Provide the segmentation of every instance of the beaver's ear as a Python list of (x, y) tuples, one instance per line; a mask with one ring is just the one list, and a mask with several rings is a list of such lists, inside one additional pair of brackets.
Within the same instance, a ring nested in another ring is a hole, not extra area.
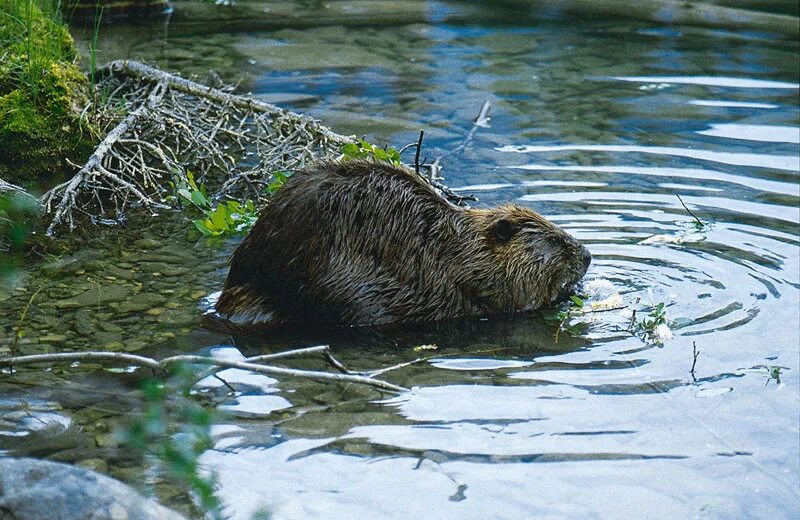
[(508, 242), (519, 231), (520, 226), (507, 219), (501, 219), (493, 223), (488, 232), (489, 236), (501, 242)]

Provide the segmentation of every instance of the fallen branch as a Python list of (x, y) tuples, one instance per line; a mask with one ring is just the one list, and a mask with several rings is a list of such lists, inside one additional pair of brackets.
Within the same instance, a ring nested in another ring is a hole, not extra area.
[[(138, 78), (153, 81), (163, 82), (171, 88), (182, 92), (211, 100), (224, 105), (229, 105), (244, 109), (266, 114), (275, 114), (291, 117), (308, 124), (318, 125), (317, 121), (310, 117), (292, 112), (248, 96), (235, 95), (163, 71), (136, 61), (124, 60), (115, 60), (98, 69), (99, 73), (107, 72), (128, 75)], [(340, 135), (320, 125), (318, 131), (327, 139), (336, 144), (345, 144), (353, 141), (353, 137)]]
[(78, 214), (85, 214), (94, 222), (111, 223), (123, 221), (127, 208), (169, 209), (181, 205), (175, 190), (189, 184), (189, 171), (199, 186), (205, 186), (212, 201), (227, 197), (253, 200), (258, 205), (266, 202), (265, 188), (276, 171), (292, 171), (320, 158), (333, 158), (344, 143), (352, 141), (351, 137), (339, 135), (307, 116), (288, 111), (248, 96), (231, 94), (134, 61), (114, 61), (98, 69), (98, 106), (91, 107), (95, 125), (109, 130), (94, 152), (71, 179), (51, 189), (41, 199), (46, 213), (53, 215), (46, 230), (52, 236), (62, 225), (71, 231), (76, 227)]
[[(216, 369), (235, 368), (260, 373), (325, 381), (345, 382), (362, 384), (394, 392), (405, 392), (406, 388), (367, 376), (349, 373), (343, 374), (285, 368), (255, 363), (250, 361), (270, 356), (259, 356), (239, 361), (192, 355), (180, 355), (168, 357), (161, 360), (132, 354), (113, 352), (72, 352), (22, 356), (0, 359), (0, 368), (25, 365), (82, 362), (88, 361), (125, 363), (161, 371), (165, 371), (172, 365), (179, 363), (210, 365)], [(313, 352), (325, 352), (329, 348), (325, 346), (273, 354), (271, 359), (303, 355)]]
[[(162, 83), (158, 83), (150, 92), (145, 103), (129, 114), (104, 138), (84, 165), (70, 180), (48, 191), (42, 198), (42, 204), (48, 214), (51, 210), (51, 205), (55, 199), (60, 197), (52, 220), (47, 230), (47, 235), (52, 235), (56, 226), (62, 223), (62, 219), (67, 219), (70, 231), (74, 228), (74, 222), (70, 214), (71, 207), (75, 204), (78, 193), (79, 187), (87, 181), (89, 176), (97, 174), (97, 170), (102, 168), (101, 163), (114, 145), (126, 133), (136, 125), (140, 119), (150, 111), (154, 110), (166, 92), (166, 86)], [(145, 204), (160, 207), (167, 207), (145, 196), (136, 190), (138, 199)], [(106, 170), (107, 177), (116, 177)]]

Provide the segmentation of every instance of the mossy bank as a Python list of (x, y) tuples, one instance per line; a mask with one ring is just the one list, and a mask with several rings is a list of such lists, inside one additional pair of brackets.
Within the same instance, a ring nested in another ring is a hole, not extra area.
[(92, 141), (88, 124), (81, 122), (81, 113), (88, 103), (89, 82), (78, 66), (78, 54), (73, 40), (64, 24), (59, 19), (56, 7), (39, 0), (0, 0), (0, 42), (4, 51), (0, 56), (0, 179), (22, 182), (59, 174), (69, 162), (80, 163), (91, 153)]

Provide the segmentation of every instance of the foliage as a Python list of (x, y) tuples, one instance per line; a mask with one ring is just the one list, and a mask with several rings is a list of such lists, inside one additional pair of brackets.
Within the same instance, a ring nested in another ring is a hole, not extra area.
[(66, 27), (60, 20), (57, 6), (46, 5), (46, 0), (0, 0), (0, 41), (3, 51), (0, 55), (0, 177), (31, 178), (61, 170), (69, 159), (78, 163), (89, 154), (91, 149), (90, 135), (85, 136), (80, 121), (80, 114), (88, 102), (88, 82), (77, 66), (78, 55), (71, 37)]
[(395, 148), (381, 148), (371, 144), (363, 139), (359, 139), (356, 143), (349, 143), (343, 146), (341, 150), (345, 159), (358, 159), (373, 158), (379, 160), (388, 162), (394, 165), (401, 165), (400, 153)]
[(768, 384), (770, 380), (775, 380), (776, 384), (781, 384), (781, 378), (782, 366), (774, 366), (770, 365), (765, 367), (768, 376), (767, 383)]
[(638, 321), (633, 324), (633, 332), (640, 336), (646, 341), (656, 343), (662, 343), (672, 335), (669, 329), (669, 323), (667, 319), (667, 314), (664, 302), (660, 302), (655, 305), (647, 316)]
[(584, 314), (584, 297), (577, 295), (571, 295), (567, 307), (558, 312), (556, 317), (559, 322), (559, 326), (556, 331), (555, 340), (557, 343), (560, 331), (565, 331), (571, 334), (579, 334), (581, 330), (586, 325), (581, 323), (574, 325), (569, 322), (574, 317)]
[(279, 171), (273, 173), (271, 182), (268, 185), (265, 191), (270, 196), (274, 195), (285, 183), (292, 175), (292, 173), (290, 173)]
[(195, 226), (204, 236), (218, 236), (228, 234), (247, 232), (255, 223), (258, 218), (258, 213), (253, 202), (249, 200), (241, 203), (233, 200), (225, 201), (213, 206), (208, 196), (205, 184), (197, 185), (192, 172), (187, 172), (185, 181), (178, 186), (176, 192), (178, 197), (203, 213), (204, 218), (192, 220)]
[(177, 365), (172, 369), (168, 379), (148, 379), (142, 385), (141, 390), (144, 402), (143, 415), (131, 423), (123, 436), (126, 443), (153, 461), (159, 473), (171, 477), (196, 494), (200, 507), (216, 519), (222, 518), (219, 499), (215, 495), (215, 477), (202, 475), (197, 460), (202, 453), (213, 446), (210, 435), (210, 429), (213, 422), (213, 413), (196, 403), (191, 397), (190, 392), (196, 378), (189, 365)]

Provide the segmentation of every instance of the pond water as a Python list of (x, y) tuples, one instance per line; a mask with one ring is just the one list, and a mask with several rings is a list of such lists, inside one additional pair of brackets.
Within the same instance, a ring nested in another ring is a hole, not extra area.
[[(587, 277), (599, 291), (621, 300), (627, 309), (592, 313), (567, 321), (565, 331), (542, 315), (322, 335), (308, 333), (231, 341), (198, 326), (204, 298), (222, 286), (226, 259), (240, 239), (212, 242), (199, 239), (186, 222), (159, 223), (156, 229), (106, 230), (82, 243), (83, 249), (25, 275), (3, 304), (17, 312), (42, 285), (48, 298), (36, 304), (24, 349), (98, 345), (150, 353), (203, 352), (237, 356), (326, 342), (350, 369), (373, 369), (429, 355), (445, 356), (385, 374), (386, 379), (414, 390), (395, 396), (355, 387), (228, 374), (238, 393), (218, 400), (225, 413), (214, 427), (215, 446), (200, 457), (204, 467), (215, 472), (227, 515), (244, 520), (263, 509), (278, 519), (329, 518), (796, 518), (800, 513), (800, 178), (799, 43), (775, 36), (632, 22), (496, 16), (489, 7), (451, 24), (447, 17), (460, 6), (429, 3), (424, 21), (359, 28), (338, 26), (227, 33), (206, 30), (167, 36), (159, 29), (114, 30), (100, 38), (101, 59), (140, 58), (186, 74), (213, 70), (263, 99), (314, 116), (337, 131), (400, 147), (425, 130), (423, 156), (432, 159), (460, 145), (484, 101), (491, 102), (491, 126), (478, 129), (466, 151), (442, 159), (448, 185), (480, 198), (479, 206), (513, 202), (534, 208), (585, 242), (594, 256)], [(34, 385), (9, 385), (2, 390), (15, 398), (37, 397), (35, 409), (53, 420), (45, 427), (25, 432), (67, 432), (65, 445), (27, 451), (96, 467), (134, 484), (153, 478), (128, 459), (109, 431), (134, 408), (133, 383), (110, 375), (89, 375), (74, 368), (41, 372)], [(664, 303), (672, 334), (661, 343), (627, 330), (659, 303)], [(186, 497), (165, 495), (164, 502), (186, 511)], [(288, 365), (321, 369), (322, 362), (311, 360)], [(437, 345), (437, 350), (413, 350), (418, 345)], [(219, 391), (211, 382), (197, 390)], [(693, 346), (699, 351), (693, 375)]]

